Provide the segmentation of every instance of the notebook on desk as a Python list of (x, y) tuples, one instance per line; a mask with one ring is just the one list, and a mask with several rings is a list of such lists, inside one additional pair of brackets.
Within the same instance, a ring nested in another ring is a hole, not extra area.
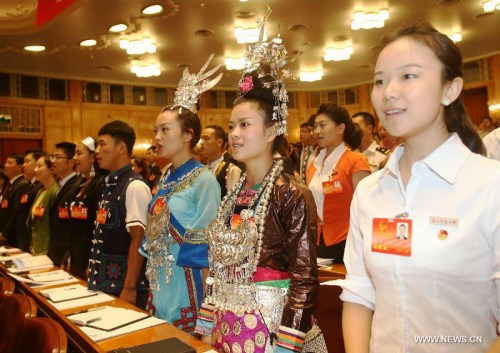
[(128, 348), (122, 348), (114, 351), (114, 353), (196, 353), (195, 349), (180, 340), (176, 338), (169, 338), (164, 340), (163, 340), (145, 344)]

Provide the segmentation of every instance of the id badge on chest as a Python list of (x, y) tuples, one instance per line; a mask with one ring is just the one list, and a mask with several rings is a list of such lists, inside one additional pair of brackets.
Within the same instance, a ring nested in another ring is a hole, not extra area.
[(392, 218), (374, 218), (372, 228), (372, 247), (371, 245), (372, 252), (384, 253), (402, 256), (411, 256), (412, 244), (412, 219)]
[(34, 212), (34, 216), (38, 217), (42, 217), (44, 213), (44, 207), (42, 206), (36, 206)]
[(333, 180), (326, 181), (322, 183), (323, 189), (323, 193), (326, 195), (332, 194), (341, 193), (343, 189), (341, 181), (333, 179)]
[(97, 211), (96, 221), (101, 224), (105, 224), (106, 222), (107, 216), (109, 212), (109, 210), (107, 209), (99, 208), (98, 213)]
[(58, 213), (59, 215), (59, 219), (69, 219), (69, 210), (65, 207), (59, 207), (59, 211)]
[(20, 203), (23, 204), (27, 204), (28, 200), (28, 194), (24, 194), (21, 196)]
[(7, 199), (3, 199), (1, 203), (1, 206), (0, 207), (3, 209), (8, 208), (8, 201)]
[(86, 220), (88, 216), (88, 208), (83, 206), (77, 206), (73, 205), (72, 207), (71, 205), (71, 218), (77, 219)]

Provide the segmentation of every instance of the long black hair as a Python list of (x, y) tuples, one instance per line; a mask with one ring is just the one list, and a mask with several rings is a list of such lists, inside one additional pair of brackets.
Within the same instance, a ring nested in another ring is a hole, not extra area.
[[(443, 68), (441, 78), (443, 83), (449, 82), (458, 77), (463, 78), (463, 63), (462, 56), (459, 49), (450, 38), (436, 30), (432, 25), (426, 22), (422, 22), (406, 26), (384, 37), (378, 47), (378, 54), (387, 46), (398, 39), (405, 37), (409, 37), (430, 48), (442, 64)], [(463, 90), (456, 100), (444, 108), (445, 119), (446, 127), (448, 132), (456, 132), (459, 136), (464, 144), (473, 152), (480, 154), (485, 155), (486, 151), (479, 134), (473, 125), (466, 111), (463, 99)]]

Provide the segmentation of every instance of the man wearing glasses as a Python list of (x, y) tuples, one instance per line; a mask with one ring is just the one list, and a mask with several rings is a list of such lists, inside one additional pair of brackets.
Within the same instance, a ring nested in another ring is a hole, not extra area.
[(61, 142), (55, 145), (55, 150), (50, 158), (53, 164), (52, 171), (58, 181), (58, 190), (50, 208), (50, 239), (48, 255), (56, 266), (63, 266), (69, 254), (69, 248), (71, 225), (71, 220), (69, 211), (70, 203), (75, 196), (82, 180), (80, 176), (75, 173), (75, 162), (74, 157), (76, 145), (69, 142)]

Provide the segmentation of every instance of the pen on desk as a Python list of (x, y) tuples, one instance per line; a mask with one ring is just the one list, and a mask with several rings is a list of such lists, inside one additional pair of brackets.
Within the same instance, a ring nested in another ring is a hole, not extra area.
[(107, 307), (105, 306), (101, 306), (103, 307), (99, 307), (91, 308), (75, 312), (68, 315), (66, 316), (70, 316), (85, 313), (91, 312), (104, 309)]

